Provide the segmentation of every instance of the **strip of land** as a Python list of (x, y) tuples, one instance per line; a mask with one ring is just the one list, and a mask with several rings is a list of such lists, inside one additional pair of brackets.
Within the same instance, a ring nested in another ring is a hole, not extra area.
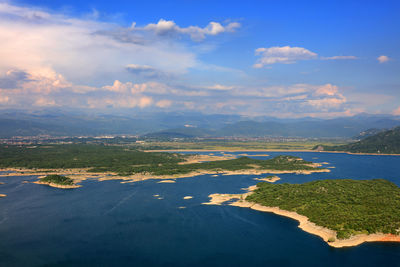
[(81, 185), (75, 185), (77, 184), (71, 185), (61, 185), (56, 183), (48, 182), (38, 181), (34, 181), (36, 182), (32, 182), (36, 184), (47, 185), (51, 187), (59, 188), (64, 189), (72, 189), (81, 187)]
[[(294, 219), (299, 222), (299, 228), (309, 233), (316, 235), (320, 237), (331, 246), (338, 248), (343, 247), (356, 246), (365, 242), (400, 242), (400, 236), (397, 228), (397, 234), (380, 232), (379, 229), (386, 229), (386, 231), (393, 231), (388, 228), (389, 225), (396, 227), (400, 224), (399, 215), (399, 209), (397, 203), (389, 204), (383, 204), (382, 209), (386, 209), (392, 213), (393, 222), (389, 222), (377, 229), (377, 233), (362, 233), (362, 228), (358, 227), (353, 233), (356, 233), (344, 238), (338, 239), (338, 232), (329, 228), (318, 225), (310, 220), (309, 218), (294, 211), (286, 210), (276, 206), (268, 206), (262, 205), (253, 201), (249, 201), (248, 199), (257, 199), (257, 197), (254, 198), (254, 192), (258, 189), (257, 186), (253, 186), (246, 189), (247, 192), (243, 194), (213, 194), (209, 195), (210, 201), (202, 204), (211, 205), (222, 205), (226, 203), (232, 206), (250, 208), (258, 211), (269, 212)], [(385, 182), (378, 181), (378, 183), (382, 183), (382, 188), (393, 188), (394, 192), (398, 195), (400, 190)], [(325, 190), (330, 190), (324, 187), (319, 187), (322, 194), (326, 193)], [(368, 217), (364, 217), (358, 221), (368, 223)], [(352, 206), (349, 203), (349, 208), (350, 212), (359, 212), (360, 210), (351, 211)], [(330, 216), (328, 211), (324, 210), (323, 215), (325, 216)], [(342, 215), (333, 211), (332, 214), (337, 217)], [(333, 200), (329, 199), (331, 205), (336, 205)], [(372, 220), (379, 220), (378, 214), (374, 219), (372, 215)], [(319, 198), (315, 198), (313, 203), (318, 202)], [(349, 199), (354, 197), (350, 194), (348, 195)], [(367, 213), (371, 213), (363, 209), (360, 209)], [(276, 194), (270, 198), (276, 198)], [(379, 200), (384, 203), (382, 200), (385, 196)], [(390, 195), (386, 198), (391, 199)], [(309, 195), (310, 191), (305, 193)], [(260, 196), (264, 199), (269, 197), (264, 197)], [(396, 211), (394, 215), (392, 211)], [(312, 209), (312, 204), (309, 204)], [(373, 221), (374, 225), (377, 222)], [(303, 203), (298, 204), (302, 205)]]
[[(3, 167), (0, 171), (11, 172), (0, 174), (0, 176), (26, 176), (35, 175), (39, 176), (54, 175), (67, 176), (76, 183), (89, 179), (102, 181), (109, 180), (122, 180), (122, 182), (136, 182), (151, 179), (167, 180), (191, 177), (208, 174), (215, 175), (259, 175), (269, 173), (275, 174), (286, 173), (309, 174), (319, 172), (329, 172), (330, 170), (317, 163), (309, 162), (297, 157), (289, 156), (278, 156), (274, 158), (263, 160), (246, 157), (238, 157), (228, 154), (222, 156), (208, 155), (180, 155), (176, 153), (152, 153), (112, 147), (74, 146), (45, 146), (47, 147), (26, 148), (10, 147), (2, 151), (4, 159), (0, 158), (0, 163)], [(51, 156), (51, 161), (46, 159)]]

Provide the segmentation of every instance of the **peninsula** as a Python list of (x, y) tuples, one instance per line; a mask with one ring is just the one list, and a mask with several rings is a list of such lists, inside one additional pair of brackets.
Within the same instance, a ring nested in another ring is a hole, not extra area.
[(210, 194), (211, 201), (203, 204), (220, 205), (228, 201), (237, 200), (229, 205), (251, 208), (259, 211), (270, 212), (300, 221), (299, 227), (305, 231), (319, 236), (331, 246), (338, 247), (355, 246), (364, 242), (385, 241), (400, 242), (400, 188), (388, 181), (383, 179), (365, 180), (352, 180), (342, 179), (340, 180), (322, 180), (299, 184), (274, 184), (263, 182), (249, 188), (249, 192), (242, 194)]

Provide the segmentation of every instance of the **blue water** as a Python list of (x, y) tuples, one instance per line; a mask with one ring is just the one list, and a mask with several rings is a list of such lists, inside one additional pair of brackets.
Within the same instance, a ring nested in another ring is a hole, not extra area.
[[(84, 181), (81, 188), (70, 190), (55, 189), (50, 187), (22, 182), (36, 180), (36, 176), (22, 177), (0, 177), (0, 192), (8, 195), (0, 200), (0, 266), (277, 266), (400, 266), (400, 243), (366, 243), (357, 247), (338, 249), (331, 248), (318, 237), (304, 232), (297, 227), (298, 223), (288, 218), (238, 207), (201, 205), (210, 193), (242, 193), (241, 189), (257, 183), (252, 175), (217, 176), (203, 175), (198, 177), (179, 179), (173, 184), (162, 183), (152, 180), (135, 183), (122, 184), (118, 181)], [(331, 172), (308, 175), (282, 174), (279, 183), (301, 183), (317, 179), (351, 178), (356, 179), (386, 178), (400, 186), (400, 156), (376, 156), (318, 153), (285, 153), (287, 155), (295, 155), (314, 162), (328, 162), (335, 167)], [(158, 194), (164, 199), (157, 199), (154, 194)], [(183, 200), (188, 195), (194, 199)], [(282, 154), (269, 152), (271, 156)], [(180, 205), (187, 208), (179, 210)]]

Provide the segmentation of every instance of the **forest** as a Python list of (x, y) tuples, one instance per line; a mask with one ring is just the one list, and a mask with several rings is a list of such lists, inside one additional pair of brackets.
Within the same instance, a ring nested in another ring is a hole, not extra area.
[(393, 183), (384, 179), (364, 180), (360, 180), (338, 179), (339, 180), (322, 180), (314, 181), (302, 184), (273, 184), (264, 182), (260, 182), (253, 194), (249, 195), (245, 200), (261, 204), (265, 206), (278, 207), (284, 210), (293, 211), (304, 216), (308, 217), (310, 221), (316, 224), (337, 231), (337, 239), (345, 239), (356, 234), (388, 233), (399, 234), (400, 224), (400, 188)]

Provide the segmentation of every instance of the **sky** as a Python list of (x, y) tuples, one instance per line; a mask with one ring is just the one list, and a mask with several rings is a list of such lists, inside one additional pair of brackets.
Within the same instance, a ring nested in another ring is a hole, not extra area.
[(271, 116), (285, 118), (311, 117), (324, 118), (351, 116), (361, 113), (400, 115), (400, 1), (350, 1), (207, 1), (182, 0), (178, 1), (114, 1), (0, 0), (0, 109), (38, 110), (51, 108), (85, 110), (117, 114), (123, 112), (198, 112), (206, 114), (235, 114), (249, 116)]

